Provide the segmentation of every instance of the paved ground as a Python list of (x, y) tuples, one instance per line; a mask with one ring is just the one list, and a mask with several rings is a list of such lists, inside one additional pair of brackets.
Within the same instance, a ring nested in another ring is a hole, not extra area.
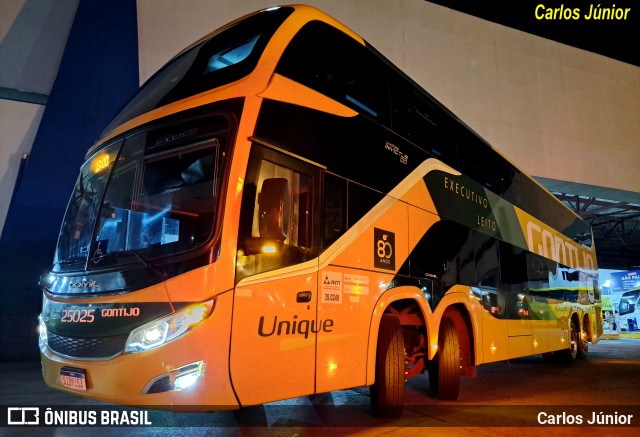
[[(373, 417), (369, 408), (368, 389), (364, 387), (297, 399), (226, 413), (192, 414), (149, 411), (147, 418), (154, 426), (109, 428), (103, 427), (0, 427), (0, 436), (85, 436), (98, 437), (115, 435), (152, 436), (303, 436), (307, 435), (356, 436), (450, 436), (539, 435), (542, 431), (546, 437), (570, 435), (592, 436), (613, 436), (639, 435), (640, 424), (640, 339), (605, 340), (590, 348), (590, 359), (570, 365), (545, 361), (539, 356), (479, 366), (477, 379), (463, 378), (460, 399), (454, 402), (437, 401), (431, 395), (426, 375), (410, 380), (407, 389), (406, 406), (400, 419), (382, 420)], [(0, 363), (0, 414), (8, 415), (8, 407), (36, 405), (43, 409), (52, 405), (64, 410), (93, 411), (99, 415), (103, 409), (114, 409), (113, 405), (96, 403), (48, 389), (42, 381), (38, 363)], [(580, 415), (585, 423), (595, 413), (608, 415), (622, 421), (627, 414), (633, 414), (630, 427), (581, 427), (571, 423)], [(565, 427), (550, 426), (552, 420), (564, 421)], [(0, 423), (6, 423), (6, 417), (2, 417)], [(538, 424), (539, 418), (548, 424)]]

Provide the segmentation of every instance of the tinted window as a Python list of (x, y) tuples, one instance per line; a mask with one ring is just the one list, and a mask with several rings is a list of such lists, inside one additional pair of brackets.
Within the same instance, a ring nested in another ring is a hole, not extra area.
[(502, 288), (509, 291), (520, 292), (525, 291), (528, 285), (526, 252), (525, 250), (501, 241), (500, 244), (500, 260), (501, 272)]
[(348, 227), (352, 226), (374, 207), (377, 203), (381, 201), (384, 196), (380, 193), (353, 182), (349, 182), (348, 187), (348, 213), (347, 217), (348, 223)]
[(453, 130), (453, 118), (435, 103), (420, 95), (417, 89), (410, 81), (395, 70), (390, 70), (391, 109), (392, 127), (395, 132), (407, 139), (436, 158), (441, 160), (455, 168), (458, 168), (457, 156)]
[(485, 142), (471, 131), (461, 124), (457, 122), (456, 127), (456, 139), (460, 164), (460, 170), (465, 174), (495, 193), (501, 194), (511, 185), (511, 177), (510, 164), (500, 155)]
[[(224, 155), (228, 142), (229, 123), (226, 117), (220, 116), (173, 125), (132, 135), (127, 138), (114, 166), (98, 217), (96, 233), (91, 250), (90, 263), (93, 267), (106, 267), (122, 262), (138, 261), (140, 256), (149, 258), (176, 254), (202, 246), (209, 241), (213, 234)], [(176, 132), (184, 133), (184, 137), (176, 139)]]
[(382, 192), (388, 192), (407, 176), (414, 168), (428, 157), (426, 153), (415, 146), (399, 138), (383, 126), (364, 116), (348, 117), (341, 117), (311, 109), (265, 99), (262, 105), (256, 129), (255, 136), (271, 144), (325, 166), (328, 171)]
[(591, 246), (592, 240), (591, 228), (587, 222), (581, 220), (542, 187), (529, 177), (517, 169), (479, 137), (459, 122), (456, 122), (455, 132), (461, 171), (485, 187), (498, 194), (502, 195), (505, 199), (558, 230), (570, 238), (585, 246)]
[(410, 275), (414, 277), (439, 280), (445, 283), (447, 287), (457, 284), (475, 285), (474, 249), (473, 234), (471, 230), (457, 223), (446, 220), (441, 220), (432, 226), (412, 251), (410, 258)]
[(316, 244), (314, 244), (314, 229), (318, 229), (314, 219), (314, 187), (318, 179), (316, 170), (291, 158), (257, 146), (251, 156), (244, 186), (239, 230), (236, 280), (255, 274), (280, 268), (306, 261), (317, 255)]
[(468, 229), (463, 229), (455, 239), (452, 249), (455, 249), (455, 253), (452, 253), (453, 257), (445, 262), (445, 273), (443, 276), (445, 283), (452, 285), (456, 284), (473, 285), (475, 281), (474, 249), (472, 236), (474, 232)]
[(501, 288), (500, 280), (498, 240), (481, 232), (474, 232), (475, 269), (476, 278), (475, 285), (495, 289)]
[(499, 249), (500, 251), (500, 264), (502, 288), (505, 292), (506, 310), (506, 314), (508, 318), (530, 319), (531, 315), (528, 298), (527, 258), (525, 250), (501, 241)]
[(347, 181), (343, 179), (330, 174), (325, 174), (324, 181), (324, 189), (323, 198), (324, 202), (323, 211), (323, 234), (322, 238), (323, 242), (323, 248), (327, 247), (346, 231), (347, 225), (346, 203), (347, 197)]
[(552, 281), (556, 274), (557, 268), (557, 263), (535, 254), (528, 252), (527, 255), (527, 272), (530, 290), (533, 295), (544, 296), (548, 296), (550, 289), (550, 281)]
[(353, 108), (357, 111), (384, 124), (388, 124), (388, 91), (386, 73), (386, 66), (382, 60), (357, 41), (325, 23), (315, 21), (304, 26), (294, 38), (284, 53), (277, 67), (276, 72), (318, 91)]
[(206, 41), (188, 50), (169, 62), (147, 81), (134, 97), (103, 131), (103, 136), (126, 121), (151, 110), (239, 79), (249, 74), (255, 67), (264, 49), (274, 32), (292, 12), (291, 8), (283, 7), (262, 12), (249, 17), (216, 34)]
[(141, 259), (167, 257), (207, 246), (215, 232), (216, 216), (227, 148), (232, 140), (233, 124), (226, 111), (203, 117), (203, 111), (199, 110), (170, 118), (130, 133), (123, 140), (95, 152), (86, 160), (73, 192), (62, 226), (55, 259), (54, 271), (71, 271), (89, 269), (111, 268), (123, 264), (140, 263)]
[(109, 177), (123, 142), (119, 142), (109, 146), (94, 157), (84, 163), (70, 199), (64, 218), (60, 232), (54, 259), (54, 271), (62, 269), (71, 270), (80, 270), (84, 268), (90, 251), (91, 241), (95, 229), (95, 225)]

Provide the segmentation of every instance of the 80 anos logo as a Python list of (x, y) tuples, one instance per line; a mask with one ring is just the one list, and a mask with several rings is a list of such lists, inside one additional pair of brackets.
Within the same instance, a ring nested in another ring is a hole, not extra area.
[(395, 270), (395, 234), (392, 232), (376, 228), (374, 228), (374, 267), (391, 270)]

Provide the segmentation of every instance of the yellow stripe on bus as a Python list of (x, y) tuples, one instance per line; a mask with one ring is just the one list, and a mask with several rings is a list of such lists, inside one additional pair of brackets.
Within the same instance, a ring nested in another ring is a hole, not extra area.
[(596, 261), (594, 257), (593, 249), (580, 245), (536, 218), (517, 207), (514, 207), (522, 231), (528, 246), (529, 251), (561, 263), (572, 268), (593, 271), (597, 269)]
[(274, 74), (273, 78), (265, 91), (258, 95), (261, 97), (305, 107), (343, 117), (353, 117), (358, 114), (356, 111), (314, 90), (278, 74)]

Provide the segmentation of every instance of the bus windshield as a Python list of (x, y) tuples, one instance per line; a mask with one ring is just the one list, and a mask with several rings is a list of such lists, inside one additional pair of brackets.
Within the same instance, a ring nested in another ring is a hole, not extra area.
[(265, 10), (217, 33), (209, 39), (187, 50), (169, 62), (145, 83), (140, 90), (103, 131), (101, 136), (104, 137), (115, 128), (128, 120), (157, 108), (240, 79), (253, 71), (265, 47), (276, 30), (293, 11), (291, 7), (280, 7)]
[(98, 151), (89, 157), (82, 168), (66, 212), (56, 250), (54, 271), (73, 271), (97, 269), (185, 252), (200, 247), (208, 241), (213, 234), (220, 181), (229, 134), (229, 122), (225, 116), (220, 115), (163, 127), (135, 132)]

